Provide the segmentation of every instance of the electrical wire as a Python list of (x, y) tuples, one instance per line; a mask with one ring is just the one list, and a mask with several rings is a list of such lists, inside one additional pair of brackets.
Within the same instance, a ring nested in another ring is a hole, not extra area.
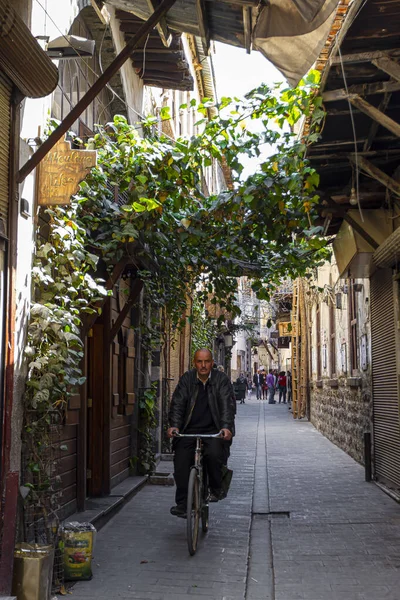
[[(113, 89), (109, 83), (105, 85), (113, 95), (115, 97), (125, 104), (125, 106), (134, 112), (140, 119), (145, 120), (145, 116), (140, 113), (135, 109), (133, 107), (129, 106), (125, 99), (123, 98)], [(57, 24), (39, 0), (35, 0), (42, 9), (58, 31), (68, 44), (72, 46), (70, 41)], [(77, 61), (75, 65), (89, 86), (91, 86), (91, 84), (79, 63)], [(102, 112), (104, 112), (110, 105), (112, 101), (106, 105), (98, 98), (99, 103), (102, 105)], [(98, 79), (98, 75), (94, 69), (85, 61), (87, 67)], [(85, 59), (75, 47), (74, 49), (77, 55), (81, 59)], [(101, 55), (99, 50), (99, 65), (102, 74), (104, 72), (100, 63), (101, 59)], [(108, 26), (104, 31), (103, 37), (100, 48), (101, 48), (103, 43)], [(132, 126), (136, 129), (141, 129), (141, 126), (137, 127)]]
[(344, 67), (341, 51), (339, 46), (338, 48), (338, 52), (340, 59), (341, 69), (349, 108), (354, 142), (355, 156), (355, 168), (356, 172), (355, 175), (356, 191), (357, 203), (362, 223), (364, 219), (360, 203), (359, 196), (359, 178), (358, 155), (358, 144), (356, 131), (353, 110), (351, 102), (349, 97), (349, 93)]
[[(116, 92), (108, 82), (106, 86), (111, 93), (130, 110), (136, 114), (143, 121), (147, 118), (127, 103), (125, 99)], [(37, 4), (39, 5), (68, 44), (72, 46), (69, 40), (39, 0), (36, 0)], [(109, 28), (109, 24), (104, 30), (103, 36), (101, 41), (98, 55), (99, 63), (99, 67), (102, 75), (104, 71), (102, 66), (101, 55), (102, 46), (104, 42), (105, 36)], [(78, 62), (76, 62), (76, 65), (83, 77), (90, 87), (91, 84)], [(102, 106), (102, 111), (98, 113), (98, 117), (111, 105), (112, 101), (106, 105), (100, 100), (98, 101)], [(85, 63), (89, 70), (97, 77), (99, 76), (92, 67), (86, 62)], [(165, 133), (163, 133), (163, 137), (166, 137), (172, 141), (176, 141), (172, 137)], [(139, 130), (143, 129), (141, 124), (138, 126), (130, 125), (135, 129)], [(85, 59), (76, 48), (74, 50), (81, 59)], [(146, 47), (150, 34), (149, 32), (145, 46)], [(66, 92), (62, 90), (64, 96), (66, 97)], [(144, 62), (145, 60), (145, 53), (144, 55)], [(60, 89), (63, 88), (59, 85)], [(144, 72), (142, 76), (143, 79)], [(158, 132), (156, 132), (157, 136)]]

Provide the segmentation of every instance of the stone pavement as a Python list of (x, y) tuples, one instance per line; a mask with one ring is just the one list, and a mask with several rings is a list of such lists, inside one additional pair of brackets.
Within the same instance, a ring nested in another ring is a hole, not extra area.
[(149, 485), (142, 489), (97, 535), (93, 581), (77, 583), (72, 589), (71, 600), (103, 600), (134, 599), (167, 600), (289, 600), (400, 600), (400, 507), (372, 483), (365, 483), (363, 469), (321, 435), (307, 421), (294, 421), (285, 405), (270, 405), (253, 399), (238, 407), (237, 434), (230, 461), (234, 474), (229, 496), (225, 501), (210, 506), (210, 533), (201, 536), (197, 553), (193, 558), (188, 555), (185, 534), (185, 521), (170, 516), (169, 509), (174, 502), (174, 488)]

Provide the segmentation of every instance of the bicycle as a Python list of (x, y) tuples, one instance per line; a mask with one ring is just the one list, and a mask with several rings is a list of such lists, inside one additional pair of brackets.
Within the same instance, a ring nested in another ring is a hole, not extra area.
[(209, 526), (209, 510), (208, 499), (209, 493), (207, 472), (203, 465), (203, 448), (202, 439), (207, 438), (222, 438), (221, 433), (213, 434), (183, 434), (175, 433), (176, 437), (196, 438), (195, 459), (194, 464), (191, 468), (189, 477), (187, 503), (187, 540), (189, 553), (192, 557), (196, 552), (199, 532), (200, 518), (202, 523), (202, 532), (207, 533)]

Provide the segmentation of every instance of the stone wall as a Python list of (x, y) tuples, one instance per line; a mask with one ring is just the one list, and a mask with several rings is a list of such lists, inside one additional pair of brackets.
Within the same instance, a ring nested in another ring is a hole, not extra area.
[[(364, 464), (364, 431), (372, 431), (372, 398), (369, 291), (369, 279), (357, 279), (358, 286), (356, 306), (356, 346), (357, 364), (351, 355), (350, 318), (349, 304), (350, 300), (349, 287), (349, 280), (341, 278), (333, 257), (331, 262), (319, 267), (314, 288), (310, 287), (306, 302), (310, 328), (311, 352), (310, 404), (309, 409), (311, 422), (321, 433), (360, 463)], [(320, 311), (317, 319), (317, 307)]]
[(313, 424), (322, 434), (347, 453), (359, 463), (364, 464), (364, 431), (370, 431), (372, 398), (367, 379), (362, 381), (362, 387), (350, 387), (347, 379), (342, 378), (338, 380), (338, 387), (332, 387), (328, 380), (322, 381), (322, 387), (316, 387), (315, 381), (311, 390), (310, 419)]

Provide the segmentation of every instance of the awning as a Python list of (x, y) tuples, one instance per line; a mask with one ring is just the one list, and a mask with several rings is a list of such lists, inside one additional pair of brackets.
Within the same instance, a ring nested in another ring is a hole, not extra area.
[(296, 85), (316, 61), (322, 49), (329, 34), (336, 14), (337, 0), (270, 0), (267, 6), (262, 9), (255, 28), (253, 38), (254, 48), (259, 51), (274, 64), (292, 86)]
[(373, 255), (373, 260), (376, 266), (380, 268), (389, 268), (399, 264), (400, 262), (400, 228), (398, 228), (376, 249)]
[[(280, 70), (291, 85), (295, 86), (316, 61), (331, 30), (339, 0), (268, 0), (264, 5), (255, 0), (202, 0), (177, 0), (166, 16), (166, 24), (171, 30), (187, 33), (201, 37), (206, 48), (210, 39), (250, 50), (252, 40), (254, 49), (258, 50)], [(108, 0), (109, 4), (134, 14), (142, 19), (148, 19), (150, 12), (148, 0)]]
[(36, 98), (49, 95), (54, 89), (58, 82), (58, 69), (47, 56), (22, 20), (16, 13), (7, 0), (0, 0), (0, 67), (23, 94), (28, 97)]

